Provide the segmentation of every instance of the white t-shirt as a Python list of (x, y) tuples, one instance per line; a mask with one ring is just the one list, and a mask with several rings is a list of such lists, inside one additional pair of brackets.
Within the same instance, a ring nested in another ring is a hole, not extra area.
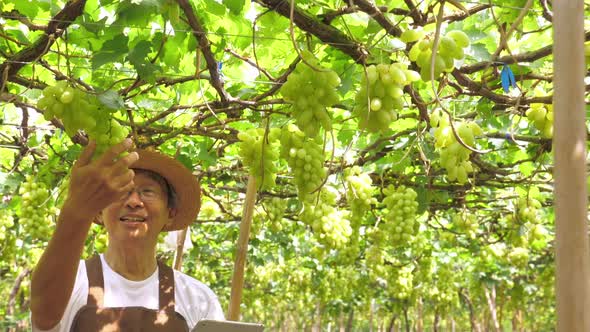
[[(131, 281), (113, 271), (105, 261), (103, 255), (100, 255), (102, 265), (104, 282), (104, 307), (123, 307), (138, 306), (156, 310), (159, 308), (159, 290), (158, 267), (153, 274), (143, 281)], [(217, 297), (209, 287), (179, 271), (174, 270), (175, 293), (175, 310), (185, 318), (190, 331), (198, 321), (204, 319), (225, 320), (224, 315)], [(67, 306), (60, 322), (52, 329), (46, 331), (57, 332), (69, 332), (74, 318), (79, 309), (87, 303), (88, 291), (88, 280), (85, 263), (81, 260), (78, 267), (75, 284)], [(43, 331), (33, 326), (32, 331), (37, 332)]]

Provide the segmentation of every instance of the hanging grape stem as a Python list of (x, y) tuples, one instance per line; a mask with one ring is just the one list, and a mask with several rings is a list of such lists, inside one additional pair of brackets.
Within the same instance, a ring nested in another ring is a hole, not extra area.
[(458, 142), (464, 147), (470, 151), (481, 154), (488, 153), (493, 150), (479, 150), (470, 146), (464, 142), (458, 134), (454, 125), (453, 118), (452, 114), (445, 107), (439, 97), (438, 92), (435, 85), (435, 63), (436, 55), (440, 38), (441, 26), (443, 21), (444, 7), (445, 0), (439, 1), (440, 6), (436, 22), (436, 29), (432, 47), (432, 55), (430, 61), (430, 76), (432, 89), (437, 103), (440, 107), (447, 115), (449, 119), (449, 124), (451, 128), (453, 135)]

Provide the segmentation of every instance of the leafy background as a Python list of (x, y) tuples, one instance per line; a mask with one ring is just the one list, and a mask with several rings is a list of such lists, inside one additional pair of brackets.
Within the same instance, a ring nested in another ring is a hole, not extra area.
[[(352, 252), (324, 245), (319, 234), (298, 218), (301, 208), (287, 163), (281, 160), (276, 186), (259, 192), (248, 257), (242, 312), (244, 321), (261, 321), (271, 330), (301, 330), (320, 326), (364, 330), (394, 326), (407, 329), (508, 330), (547, 331), (554, 327), (554, 228), (551, 138), (544, 138), (524, 115), (532, 103), (552, 103), (552, 9), (550, 1), (477, 1), (445, 2), (442, 31), (463, 30), (472, 41), (464, 59), (435, 82), (442, 104), (451, 111), (454, 121), (474, 120), (485, 132), (477, 140), (477, 148), (486, 152), (469, 157), (476, 169), (465, 185), (449, 181), (440, 163), (428, 117), (437, 106), (431, 82), (416, 81), (404, 91), (405, 107), (386, 132), (371, 133), (358, 128), (358, 119), (351, 115), (365, 65), (399, 62), (415, 67), (408, 59), (409, 46), (399, 40), (402, 31), (419, 28), (433, 34), (440, 1), (297, 1), (293, 7), (284, 0), (205, 0), (199, 1), (177, 0), (90, 1), (4, 0), (0, 6), (0, 102), (0, 157), (2, 191), (0, 237), (0, 286), (2, 327), (15, 330), (28, 328), (28, 297), (30, 272), (46, 244), (67, 184), (67, 173), (87, 138), (82, 132), (67, 138), (60, 120), (45, 121), (36, 105), (43, 88), (65, 79), (87, 91), (98, 94), (104, 104), (120, 109), (113, 117), (130, 130), (138, 147), (155, 147), (179, 159), (200, 177), (204, 196), (203, 209), (189, 236), (194, 247), (185, 253), (183, 271), (209, 284), (227, 309), (236, 242), (248, 174), (238, 156), (238, 132), (265, 126), (284, 129), (292, 121), (289, 106), (278, 91), (299, 61), (295, 48), (311, 50), (323, 66), (335, 70), (340, 77), (340, 103), (331, 108), (333, 131), (324, 133), (326, 165), (331, 175), (325, 185), (338, 194), (337, 209), (348, 212), (344, 172), (357, 165), (372, 178), (376, 202), (359, 222)], [(382, 247), (385, 258), (378, 268), (366, 261), (371, 242), (367, 235), (385, 216), (383, 189), (390, 185), (412, 187), (419, 195), (419, 231), (410, 244)], [(23, 221), (21, 186), (29, 175), (52, 194), (39, 205), (46, 217), (35, 225)], [(264, 213), (275, 197), (288, 202), (285, 217), (271, 223)], [(104, 249), (104, 232), (96, 226), (89, 236), (85, 256)], [(515, 73), (517, 88), (504, 92), (499, 76), (504, 63)], [(475, 219), (475, 228), (467, 231), (452, 223), (456, 216)], [(518, 199), (541, 204), (525, 217)], [(516, 247), (528, 251), (524, 263), (510, 260)], [(163, 245), (160, 256), (171, 261), (173, 253)]]

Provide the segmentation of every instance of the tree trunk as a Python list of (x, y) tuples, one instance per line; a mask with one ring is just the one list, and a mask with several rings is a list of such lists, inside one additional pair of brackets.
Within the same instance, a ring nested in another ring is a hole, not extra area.
[(433, 326), (433, 330), (434, 332), (438, 332), (438, 326), (440, 317), (439, 316), (438, 310), (435, 310), (434, 317)]
[(449, 314), (447, 318), (447, 331), (450, 332), (455, 332), (455, 322), (452, 316)]
[(394, 314), (391, 319), (390, 322), (389, 326), (388, 327), (387, 332), (394, 332), (395, 322), (397, 317), (398, 316)]
[(495, 286), (492, 286), (492, 288), (491, 292), (489, 291), (487, 287), (484, 286), (484, 290), (485, 294), (488, 304), (490, 315), (494, 329), (497, 332), (501, 332), (501, 330), (499, 322), (497, 317), (496, 304), (495, 302), (496, 300)]
[(416, 321), (416, 332), (423, 332), (423, 303), (421, 298), (419, 298), (417, 303), (416, 316), (417, 314)]
[(515, 332), (523, 332), (522, 317), (522, 312), (520, 309), (516, 309), (513, 314), (512, 325), (512, 331)]
[(355, 308), (351, 307), (348, 318), (348, 320), (346, 328), (346, 332), (352, 332), (353, 325), (354, 313), (354, 309)]
[(344, 311), (342, 307), (340, 307), (339, 317), (338, 321), (339, 327), (339, 332), (345, 332), (344, 315)]
[(319, 300), (316, 305), (316, 312), (315, 323), (313, 326), (312, 331), (315, 332), (321, 332), (321, 304)]
[(373, 300), (370, 301), (369, 310), (369, 332), (373, 332), (373, 304), (374, 304)]
[(404, 314), (405, 328), (406, 332), (410, 332), (410, 326), (408, 316), (408, 310), (407, 306), (404, 306), (403, 309)]
[(469, 312), (470, 322), (471, 332), (481, 332), (481, 329), (477, 321), (477, 318), (475, 314), (473, 304), (470, 299), (468, 295), (462, 292), (464, 291), (460, 290), (459, 291), (459, 296), (463, 298), (468, 307)]

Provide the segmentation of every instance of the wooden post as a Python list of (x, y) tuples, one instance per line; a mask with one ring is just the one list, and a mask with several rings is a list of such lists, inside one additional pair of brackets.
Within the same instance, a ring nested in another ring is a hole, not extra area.
[[(183, 254), (184, 248), (184, 244), (187, 232), (187, 230), (189, 226), (187, 226), (187, 227), (183, 229), (178, 233), (177, 234), (177, 245), (175, 253), (174, 262), (174, 269), (181, 271), (182, 267)], [(174, 158), (178, 159), (181, 149), (181, 143), (178, 143)]]
[(255, 177), (251, 174), (248, 179), (247, 190), (243, 210), (243, 214), (240, 226), (240, 231), (237, 246), (236, 259), (235, 261), (231, 287), (230, 301), (228, 313), (228, 320), (238, 321), (240, 317), (240, 307), (244, 281), (244, 271), (249, 237), (253, 214), (254, 205), (256, 198), (257, 190)]
[(588, 214), (587, 210), (586, 165), (586, 137), (584, 93), (585, 95), (584, 78), (586, 72), (584, 57), (584, 0), (562, 0), (553, 2), (554, 43), (553, 47), (554, 59), (554, 147), (555, 165), (554, 169), (555, 187), (556, 241), (556, 274), (557, 332), (565, 332), (590, 331), (590, 273), (589, 266), (590, 258), (587, 227)]
[(181, 271), (182, 265), (183, 256), (184, 244), (186, 237), (187, 233), (188, 225), (187, 228), (182, 229), (178, 234), (177, 232), (177, 246), (175, 254), (174, 263), (174, 269)]

